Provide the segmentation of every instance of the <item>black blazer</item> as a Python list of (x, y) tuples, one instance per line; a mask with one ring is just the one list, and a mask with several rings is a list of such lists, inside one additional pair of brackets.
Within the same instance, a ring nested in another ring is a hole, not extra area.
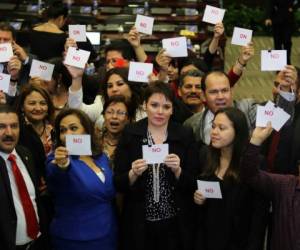
[[(121, 238), (120, 245), (122, 249), (128, 249), (137, 250), (144, 249), (145, 245), (145, 193), (147, 174), (144, 172), (131, 187), (129, 183), (128, 173), (131, 168), (131, 163), (137, 159), (142, 159), (142, 145), (147, 145), (147, 132), (148, 120), (144, 119), (129, 125), (124, 130), (122, 136), (116, 149), (114, 162), (115, 170), (115, 184), (118, 191), (124, 194), (124, 204), (121, 219)], [(191, 250), (194, 238), (193, 236), (194, 214), (193, 193), (195, 185), (194, 181), (194, 175), (197, 171), (196, 150), (192, 130), (186, 128), (179, 124), (170, 121), (168, 127), (168, 137), (166, 143), (169, 143), (169, 152), (177, 154), (180, 157), (182, 172), (178, 181), (169, 169), (167, 175), (169, 182), (174, 184), (175, 203), (178, 210), (177, 216), (179, 225), (180, 241), (182, 245), (182, 250)]]
[[(15, 210), (10, 182), (7, 170), (4, 159), (0, 157), (0, 214), (0, 249), (7, 250), (15, 250), (16, 231), (17, 217)], [(38, 182), (36, 176), (33, 158), (26, 148), (17, 145), (16, 150), (25, 165), (34, 185), (36, 194), (36, 201), (38, 209), (38, 213), (40, 221), (40, 230), (42, 234), (45, 233), (46, 223), (44, 219), (44, 215), (43, 210), (40, 203), (38, 189)]]

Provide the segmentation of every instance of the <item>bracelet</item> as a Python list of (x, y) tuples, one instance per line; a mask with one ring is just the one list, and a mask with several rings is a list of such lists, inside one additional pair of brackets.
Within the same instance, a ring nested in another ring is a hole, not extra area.
[(241, 63), (238, 57), (237, 61), (239, 65), (240, 64), (243, 68), (247, 66), (246, 62), (245, 64), (243, 64)]

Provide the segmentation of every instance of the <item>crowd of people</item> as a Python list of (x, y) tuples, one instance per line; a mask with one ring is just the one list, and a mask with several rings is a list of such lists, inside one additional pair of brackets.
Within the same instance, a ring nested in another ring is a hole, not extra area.
[[(141, 37), (134, 26), (124, 39), (113, 41), (105, 47), (104, 63), (97, 65), (95, 73), (91, 74), (87, 70), (64, 64), (64, 57), (70, 47), (93, 49), (89, 44), (76, 42), (63, 30), (69, 11), (59, 0), (45, 9), (46, 22), (33, 27), (29, 51), (17, 44), (15, 30), (8, 23), (0, 22), (0, 43), (11, 43), (15, 55), (6, 63), (0, 63), (0, 72), (10, 75), (9, 93), (0, 92), (0, 249), (7, 250), (185, 250), (262, 250), (266, 247), (271, 250), (300, 250), (300, 180), (299, 176), (300, 156), (300, 105), (300, 83), (297, 69), (291, 64), (274, 75), (273, 102), (289, 114), (290, 118), (280, 131), (274, 131), (270, 123), (265, 127), (255, 127), (258, 103), (252, 99), (234, 100), (233, 91), (255, 52), (253, 43), (242, 47), (235, 63), (227, 73), (213, 68), (213, 62), (221, 37), (225, 34), (222, 22), (215, 25), (212, 39), (202, 59), (190, 51), (187, 58), (171, 58), (163, 48), (155, 57), (147, 55), (141, 43)], [(154, 68), (147, 84), (128, 81), (129, 65), (131, 61), (154, 63)], [(91, 155), (74, 155), (69, 152), (65, 138), (70, 135), (90, 135)], [(50, 81), (28, 76), (33, 58), (56, 65)], [(168, 144), (168, 151), (162, 162), (150, 163), (145, 159), (143, 149), (163, 145)], [(207, 198), (197, 186), (197, 180), (219, 184), (222, 198), (218, 199)], [(98, 58), (91, 53), (90, 62)]]

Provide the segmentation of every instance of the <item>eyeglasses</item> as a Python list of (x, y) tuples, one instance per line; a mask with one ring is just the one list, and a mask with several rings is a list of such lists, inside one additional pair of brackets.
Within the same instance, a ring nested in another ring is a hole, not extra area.
[(116, 114), (116, 116), (120, 117), (124, 117), (128, 114), (127, 113), (126, 111), (116, 110), (118, 111), (112, 110), (107, 110), (106, 109), (105, 114), (108, 115), (112, 116)]

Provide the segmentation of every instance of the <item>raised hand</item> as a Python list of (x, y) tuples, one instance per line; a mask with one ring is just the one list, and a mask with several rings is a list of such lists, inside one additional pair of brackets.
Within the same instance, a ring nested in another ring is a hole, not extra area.
[(273, 130), (271, 123), (272, 122), (268, 122), (268, 123), (266, 127), (256, 127), (253, 132), (251, 138), (250, 143), (255, 145), (260, 146), (265, 140), (271, 134)]

